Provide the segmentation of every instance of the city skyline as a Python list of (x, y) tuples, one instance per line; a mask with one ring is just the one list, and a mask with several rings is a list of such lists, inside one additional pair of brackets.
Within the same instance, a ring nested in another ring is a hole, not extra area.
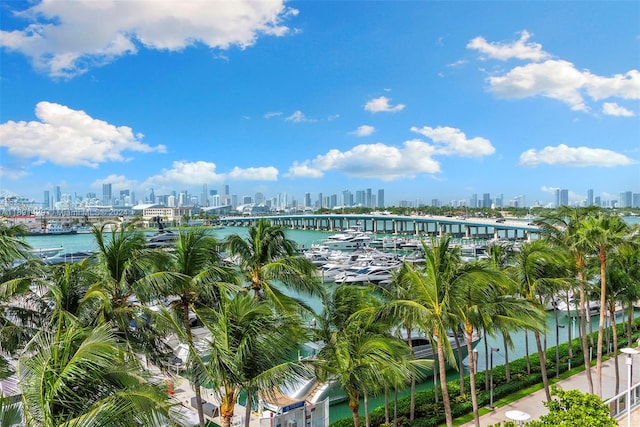
[(386, 206), (400, 205), (402, 201), (444, 202), (501, 194), (504, 203), (522, 196), (528, 205), (557, 203), (558, 190), (567, 190), (566, 199), (570, 205), (586, 200), (618, 201), (622, 193), (640, 193), (639, 141), (640, 81), (640, 4), (636, 2), (243, 2), (114, 2), (5, 2), (1, 4), (0, 189), (36, 200), (44, 199), (43, 192), (101, 196), (107, 187), (112, 195), (183, 192), (200, 195), (204, 186), (221, 191), (230, 186), (236, 196), (288, 194), (297, 200), (349, 191), (384, 190)]

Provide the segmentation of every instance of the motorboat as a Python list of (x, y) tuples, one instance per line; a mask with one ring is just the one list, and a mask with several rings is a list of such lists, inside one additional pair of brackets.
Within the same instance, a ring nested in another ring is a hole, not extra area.
[(341, 232), (329, 236), (321, 242), (321, 243), (331, 249), (346, 250), (355, 250), (367, 246), (371, 242), (373, 234), (370, 232), (363, 231), (361, 227), (358, 226), (345, 229)]
[[(571, 317), (578, 317), (580, 310), (580, 300), (578, 299), (570, 298), (567, 305), (567, 301), (559, 301), (556, 306), (557, 309), (560, 314)], [(588, 301), (586, 307), (588, 311), (590, 316), (594, 316), (600, 313), (600, 300), (595, 300), (593, 301)]]
[(65, 227), (60, 223), (55, 221), (51, 221), (41, 228), (33, 229), (28, 232), (26, 236), (37, 236), (60, 235), (68, 235), (77, 234), (77, 230), (75, 228)]
[(32, 249), (29, 251), (32, 256), (38, 258), (44, 259), (45, 258), (52, 257), (56, 255), (62, 251), (64, 249), (62, 245), (58, 247), (42, 248), (36, 248)]
[(96, 253), (89, 251), (78, 251), (80, 252), (65, 253), (54, 256), (44, 258), (43, 261), (46, 264), (51, 264), (68, 263), (79, 262), (84, 260), (90, 257)]
[(154, 234), (147, 237), (147, 241), (146, 246), (149, 248), (162, 248), (173, 247), (179, 235), (170, 230), (166, 230), (162, 229)]
[(342, 274), (338, 274), (335, 278), (335, 283), (344, 283), (357, 284), (372, 283), (376, 284), (390, 281), (393, 275), (393, 272), (399, 268), (400, 263), (395, 266), (369, 265), (361, 268), (355, 271), (346, 271)]

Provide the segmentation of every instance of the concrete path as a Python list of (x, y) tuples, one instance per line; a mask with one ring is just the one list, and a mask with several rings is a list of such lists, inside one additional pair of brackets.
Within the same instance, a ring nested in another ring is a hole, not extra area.
[[(490, 426), (510, 419), (506, 415), (506, 411), (521, 411), (531, 415), (531, 420), (536, 419), (548, 412), (543, 403), (546, 399), (545, 393), (542, 389), (503, 407), (498, 407), (491, 412), (480, 417), (480, 423), (482, 427)], [(602, 377), (603, 399), (606, 400), (615, 396), (615, 363), (613, 357), (603, 363)], [(577, 389), (584, 392), (589, 392), (586, 373), (584, 371), (556, 383), (557, 386), (565, 390)], [(620, 392), (626, 391), (627, 387), (628, 376), (625, 361), (626, 355), (618, 355), (620, 377)], [(640, 383), (640, 355), (634, 355), (633, 364), (632, 384)], [(640, 408), (636, 408), (632, 415), (632, 421), (631, 426), (640, 426)], [(596, 376), (596, 370), (593, 366), (592, 373), (595, 393), (597, 389)], [(619, 420), (619, 426), (627, 426), (626, 417)], [(474, 421), (462, 425), (466, 426), (474, 426)]]

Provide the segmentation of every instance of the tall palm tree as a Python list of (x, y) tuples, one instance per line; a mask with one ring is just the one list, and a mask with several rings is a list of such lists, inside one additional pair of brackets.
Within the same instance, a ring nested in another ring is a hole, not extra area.
[[(562, 257), (560, 253), (551, 246), (542, 240), (524, 243), (514, 258), (514, 265), (509, 267), (508, 271), (511, 276), (518, 284), (518, 290), (520, 295), (531, 303), (543, 309), (538, 296), (545, 293), (545, 285), (555, 278), (555, 274), (559, 270), (555, 267), (562, 264)], [(546, 368), (546, 353), (542, 345), (540, 334), (540, 330), (533, 330), (539, 357), (541, 373), (546, 396), (549, 402), (551, 399), (548, 378)], [(542, 330), (546, 330), (545, 326)]]
[(284, 227), (272, 225), (269, 221), (262, 219), (249, 228), (249, 237), (245, 239), (236, 234), (229, 235), (224, 242), (224, 247), (232, 259), (237, 263), (244, 277), (247, 289), (254, 292), (254, 297), (268, 299), (280, 309), (289, 311), (302, 308), (309, 309), (305, 303), (282, 292), (275, 283), (276, 280), (289, 289), (295, 292), (317, 297), (321, 297), (325, 290), (317, 278), (315, 265), (305, 257), (299, 254), (296, 242), (286, 237)]
[(615, 282), (621, 290), (619, 298), (627, 314), (627, 346), (632, 347), (632, 326), (634, 310), (634, 303), (640, 299), (640, 263), (637, 262), (640, 257), (640, 244), (630, 239), (618, 246), (607, 268), (608, 278), (608, 283)]
[(217, 309), (197, 309), (199, 317), (211, 335), (205, 350), (206, 358), (203, 362), (203, 378), (212, 384), (212, 391), (219, 396), (222, 427), (230, 426), (238, 396), (243, 390), (247, 395), (245, 425), (249, 425), (251, 402), (259, 393), (269, 396), (280, 386), (293, 383), (302, 378), (302, 365), (297, 361), (291, 361), (291, 357), (308, 338), (297, 316), (280, 313), (276, 313), (268, 302), (255, 299), (252, 295), (244, 294), (229, 295), (222, 293)]
[(221, 265), (218, 241), (203, 228), (195, 227), (179, 231), (174, 252), (170, 252), (164, 270), (150, 274), (145, 279), (149, 291), (148, 295), (138, 294), (142, 301), (153, 295), (173, 298), (170, 307), (176, 318), (167, 320), (167, 325), (173, 325), (173, 329), (189, 347), (189, 359), (186, 363), (187, 372), (191, 377), (196, 396), (198, 414), (201, 427), (205, 425), (204, 414), (202, 406), (200, 383), (202, 365), (198, 363), (199, 355), (195, 349), (190, 316), (199, 306), (207, 305), (214, 306), (219, 302), (221, 293), (225, 290), (240, 291), (236, 283), (236, 275), (232, 269)]
[[(472, 263), (465, 266), (464, 280), (460, 280), (459, 284), (452, 288), (452, 307), (463, 326), (465, 334), (470, 366), (474, 366), (473, 335), (475, 330), (484, 329), (492, 335), (499, 330), (521, 329), (525, 328), (543, 332), (545, 315), (539, 305), (533, 302), (512, 294), (507, 276), (500, 271), (482, 263)], [(475, 425), (480, 427), (475, 377), (475, 371), (470, 368), (470, 384)]]
[(401, 340), (392, 336), (387, 332), (390, 325), (387, 321), (378, 321), (377, 311), (382, 303), (374, 293), (373, 288), (341, 284), (335, 289), (331, 296), (325, 299), (324, 310), (319, 317), (318, 338), (324, 343), (318, 354), (315, 365), (318, 378), (321, 382), (330, 381), (336, 382), (347, 395), (355, 427), (360, 427), (361, 423), (359, 412), (361, 396), (366, 398), (369, 394), (382, 392), (386, 386), (396, 386), (401, 378), (406, 381), (413, 369), (420, 366), (427, 369), (431, 362), (411, 360), (408, 346)]
[(601, 212), (597, 215), (584, 219), (580, 233), (584, 237), (588, 244), (597, 254), (600, 265), (600, 311), (597, 344), (597, 358), (596, 365), (597, 387), (597, 395), (602, 397), (602, 366), (604, 325), (606, 313), (607, 302), (606, 293), (607, 289), (606, 280), (607, 254), (609, 250), (622, 242), (623, 238), (628, 230), (628, 226), (620, 217), (606, 214)]
[[(405, 261), (397, 272), (394, 273), (390, 284), (382, 288), (382, 293), (386, 299), (391, 302), (398, 301), (407, 300), (412, 297), (412, 282), (406, 279), (409, 267), (408, 263)], [(401, 317), (399, 320), (399, 327), (405, 331), (407, 343), (412, 357), (414, 356), (412, 333), (418, 322), (413, 311), (408, 311), (400, 313)], [(410, 397), (410, 407), (409, 420), (413, 421), (415, 417), (416, 376), (411, 372), (410, 379), (411, 386)]]
[(475, 264), (466, 264), (461, 261), (459, 250), (450, 247), (450, 237), (446, 236), (437, 241), (432, 241), (430, 245), (422, 243), (425, 256), (425, 266), (408, 266), (404, 280), (410, 281), (412, 285), (412, 295), (410, 299), (394, 301), (389, 305), (395, 313), (397, 318), (405, 318), (407, 312), (413, 312), (413, 318), (417, 319), (417, 326), (431, 336), (436, 343), (437, 359), (439, 374), (442, 379), (441, 388), (447, 426), (452, 426), (453, 422), (449, 395), (445, 379), (447, 366), (457, 366), (454, 354), (447, 336), (450, 329), (456, 329), (460, 323), (452, 298), (456, 287), (460, 287), (482, 268)]
[(588, 317), (586, 311), (585, 270), (586, 257), (589, 250), (589, 243), (579, 231), (583, 220), (595, 214), (600, 209), (596, 207), (572, 208), (562, 205), (559, 209), (549, 212), (542, 213), (541, 217), (533, 222), (543, 230), (544, 238), (552, 244), (565, 250), (573, 260), (577, 277), (580, 300), (580, 313), (581, 345), (583, 354), (589, 392), (593, 394), (593, 384), (589, 358), (585, 356), (589, 354), (587, 338), (587, 323)]

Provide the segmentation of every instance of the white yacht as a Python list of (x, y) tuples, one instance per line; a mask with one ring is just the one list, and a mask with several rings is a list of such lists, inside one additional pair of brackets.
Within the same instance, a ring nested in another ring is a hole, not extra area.
[(351, 227), (346, 229), (341, 232), (329, 236), (321, 242), (330, 249), (347, 250), (353, 250), (368, 246), (374, 236), (371, 232), (363, 231), (361, 227), (357, 226), (355, 227)]

